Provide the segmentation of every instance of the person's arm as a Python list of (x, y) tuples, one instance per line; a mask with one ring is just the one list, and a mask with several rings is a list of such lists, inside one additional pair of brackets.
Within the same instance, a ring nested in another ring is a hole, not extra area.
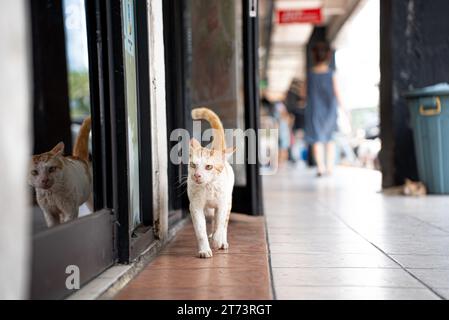
[(346, 116), (349, 122), (350, 124), (351, 122), (351, 115), (344, 105), (342, 100), (340, 90), (338, 84), (338, 82), (335, 75), (333, 77), (333, 81), (334, 95), (336, 96), (337, 102), (341, 110)]
[(337, 80), (335, 74), (333, 77), (333, 84), (334, 94), (337, 100), (337, 102), (339, 106), (342, 110), (346, 112), (346, 110), (344, 106), (343, 105), (339, 88)]

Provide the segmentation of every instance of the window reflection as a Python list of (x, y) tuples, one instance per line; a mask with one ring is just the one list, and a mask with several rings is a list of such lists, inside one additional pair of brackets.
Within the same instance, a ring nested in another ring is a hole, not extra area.
[[(67, 75), (68, 97), (68, 105), (58, 105), (58, 108), (68, 108), (69, 119), (62, 119), (59, 114), (55, 114), (44, 107), (38, 114), (46, 120), (35, 123), (35, 131), (39, 140), (54, 140), (67, 142), (54, 145), (49, 149), (39, 150), (32, 158), (28, 181), (33, 191), (33, 229), (35, 233), (73, 220), (93, 212), (92, 177), (90, 122), (89, 124), (90, 109), (89, 66), (85, 9), (84, 0), (62, 0), (62, 13), (65, 42), (66, 61), (67, 71), (62, 72), (54, 66), (42, 66), (54, 72)], [(71, 135), (71, 139), (60, 136), (51, 130), (46, 130), (43, 125), (53, 128), (58, 128), (62, 131), (66, 130)], [(51, 89), (44, 86), (43, 90), (47, 96), (56, 97), (66, 96), (65, 92), (49, 91)], [(79, 206), (75, 204), (64, 206), (59, 204), (66, 202), (82, 202), (87, 200)], [(84, 161), (81, 161), (67, 156), (76, 155)], [(61, 191), (69, 188), (71, 192)], [(53, 17), (54, 21), (58, 21), (57, 17)], [(75, 145), (79, 147), (77, 153)]]

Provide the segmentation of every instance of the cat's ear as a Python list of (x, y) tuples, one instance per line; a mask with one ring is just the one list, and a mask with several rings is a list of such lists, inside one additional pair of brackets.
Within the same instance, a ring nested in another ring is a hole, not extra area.
[(59, 142), (50, 152), (55, 156), (63, 155), (64, 149), (65, 146), (63, 142)]
[(232, 154), (236, 152), (236, 147), (230, 147), (228, 148), (227, 148), (222, 151), (223, 159), (229, 159), (232, 155)]
[(201, 145), (197, 139), (193, 138), (190, 141), (190, 147), (195, 150), (196, 149), (202, 148), (201, 147)]

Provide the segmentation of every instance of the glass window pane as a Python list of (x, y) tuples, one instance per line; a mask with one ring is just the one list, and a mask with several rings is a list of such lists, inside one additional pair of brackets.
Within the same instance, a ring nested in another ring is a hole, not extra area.
[(87, 40), (86, 19), (85, 11), (84, 0), (64, 0), (64, 11), (65, 31), (69, 87), (70, 108), (70, 112), (72, 120), (80, 120), (90, 115), (89, 69), (88, 48)]

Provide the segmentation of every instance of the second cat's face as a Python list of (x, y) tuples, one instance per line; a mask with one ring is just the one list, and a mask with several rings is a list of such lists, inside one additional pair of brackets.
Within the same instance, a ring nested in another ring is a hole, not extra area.
[(62, 155), (61, 145), (56, 150), (56, 148), (49, 152), (44, 153), (39, 155), (34, 155), (31, 161), (30, 168), (28, 176), (28, 181), (30, 185), (36, 188), (41, 189), (47, 190), (51, 188), (56, 184), (62, 180), (63, 172), (63, 163), (61, 159)]

